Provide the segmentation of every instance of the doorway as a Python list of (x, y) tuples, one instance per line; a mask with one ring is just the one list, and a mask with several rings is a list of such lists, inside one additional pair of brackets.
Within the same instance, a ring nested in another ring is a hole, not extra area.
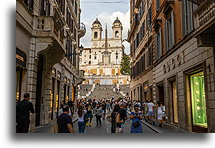
[(36, 102), (35, 106), (36, 120), (35, 126), (39, 126), (40, 124), (40, 119), (41, 109), (41, 105), (42, 89), (42, 84), (43, 68), (43, 63), (44, 59), (42, 55), (40, 53), (39, 58), (37, 72), (37, 78), (36, 93)]
[(170, 93), (171, 95), (170, 94), (172, 105), (172, 120), (174, 124), (178, 124), (178, 99), (177, 92), (176, 81), (174, 80), (175, 81), (170, 81), (170, 84), (171, 88)]
[(164, 105), (165, 105), (164, 102), (164, 88), (163, 84), (156, 86), (158, 87), (159, 101)]

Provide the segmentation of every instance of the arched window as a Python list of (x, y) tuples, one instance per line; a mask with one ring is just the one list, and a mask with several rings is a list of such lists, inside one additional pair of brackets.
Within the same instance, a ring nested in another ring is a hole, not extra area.
[(94, 38), (97, 39), (98, 37), (98, 32), (95, 32), (94, 34)]
[(115, 38), (119, 38), (119, 31), (116, 31), (115, 34)]

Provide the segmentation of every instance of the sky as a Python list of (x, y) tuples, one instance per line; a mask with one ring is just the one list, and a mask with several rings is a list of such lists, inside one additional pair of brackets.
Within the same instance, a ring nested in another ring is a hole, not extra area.
[[(127, 39), (128, 31), (130, 27), (130, 12), (129, 8), (130, 0), (81, 0), (81, 11), (82, 9), (81, 16), (81, 22), (83, 22), (86, 26), (87, 30), (86, 35), (82, 38), (81, 39), (81, 44), (85, 47), (83, 48), (87, 48), (91, 47), (91, 36), (92, 32), (91, 30), (92, 24), (96, 18), (98, 18), (102, 25), (104, 30), (107, 23), (108, 27), (108, 37), (111, 37), (112, 33), (111, 27), (117, 16), (122, 23), (123, 27), (123, 39)], [(128, 42), (124, 42), (125, 49), (125, 53), (129, 54), (130, 52), (130, 46)], [(104, 36), (104, 32), (103, 30), (103, 38)], [(111, 3), (114, 2), (116, 3)]]

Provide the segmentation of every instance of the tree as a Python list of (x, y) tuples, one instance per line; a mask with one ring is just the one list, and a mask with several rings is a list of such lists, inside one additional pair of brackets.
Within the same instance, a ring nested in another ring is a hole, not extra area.
[(121, 72), (120, 70), (121, 74), (126, 75), (130, 75), (131, 74), (130, 61), (130, 56), (125, 54), (124, 54), (121, 61)]

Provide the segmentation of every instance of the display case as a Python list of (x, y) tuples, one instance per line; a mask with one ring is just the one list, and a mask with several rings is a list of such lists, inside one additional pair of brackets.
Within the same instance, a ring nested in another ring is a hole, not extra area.
[(206, 128), (207, 128), (207, 121), (206, 106), (205, 89), (204, 74), (205, 73), (201, 72), (190, 76), (191, 95), (192, 111), (192, 115), (193, 125), (196, 126), (200, 126)]

